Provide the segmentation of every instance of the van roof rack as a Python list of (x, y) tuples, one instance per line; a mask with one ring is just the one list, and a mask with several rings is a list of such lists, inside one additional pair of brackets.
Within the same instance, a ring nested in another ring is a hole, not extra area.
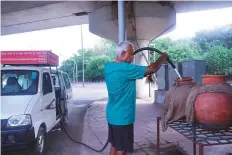
[(2, 63), (4, 67), (5, 65), (16, 66), (29, 66), (46, 67), (57, 67), (59, 64), (59, 57), (55, 54), (50, 51), (46, 50), (42, 50), (40, 51), (1, 51), (1, 65)]

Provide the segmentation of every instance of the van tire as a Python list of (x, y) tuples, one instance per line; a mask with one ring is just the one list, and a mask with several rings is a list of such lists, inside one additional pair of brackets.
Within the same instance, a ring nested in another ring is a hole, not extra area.
[(36, 140), (35, 146), (33, 152), (34, 152), (33, 155), (43, 155), (44, 153), (46, 142), (46, 132), (45, 127), (41, 126), (40, 127), (38, 131), (38, 134)]

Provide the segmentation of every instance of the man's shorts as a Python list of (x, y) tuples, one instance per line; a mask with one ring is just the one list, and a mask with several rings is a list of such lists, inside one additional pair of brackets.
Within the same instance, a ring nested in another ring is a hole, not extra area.
[(123, 126), (118, 125), (114, 125), (108, 124), (109, 130), (108, 128), (109, 143), (111, 143), (114, 148), (115, 146), (117, 152), (118, 151), (123, 151), (133, 153), (134, 134), (133, 124), (127, 125), (121, 125)]

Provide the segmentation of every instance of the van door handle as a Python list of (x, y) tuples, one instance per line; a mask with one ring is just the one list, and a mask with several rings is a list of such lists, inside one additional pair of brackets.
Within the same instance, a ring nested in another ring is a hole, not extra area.
[(47, 105), (45, 109), (55, 109), (57, 107), (53, 105), (53, 102), (56, 100), (54, 99), (53, 99), (48, 106)]
[(51, 104), (56, 100), (54, 99), (49, 103)]

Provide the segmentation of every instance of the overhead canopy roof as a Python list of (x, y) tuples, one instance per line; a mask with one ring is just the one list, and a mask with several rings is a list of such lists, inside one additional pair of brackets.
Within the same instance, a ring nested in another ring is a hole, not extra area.
[[(2, 35), (6, 35), (10, 34), (26, 32), (60, 27), (70, 26), (74, 25), (87, 24), (89, 23), (88, 14), (89, 12), (93, 12), (96, 9), (102, 6), (107, 5), (111, 2), (109, 1), (101, 1), (103, 2), (95, 1), (36, 1), (1, 1), (1, 16), (2, 14), (1, 25)], [(182, 13), (187, 12), (204, 10), (211, 9), (223, 8), (228, 7), (232, 7), (232, 2), (228, 1), (182, 1), (177, 1), (172, 3), (174, 3), (174, 7), (177, 13)], [(167, 1), (163, 1), (159, 3), (168, 3)]]
[(2, 14), (6, 13), (15, 12), (19, 11), (33, 8), (38, 7), (39, 7), (51, 4), (58, 3), (60, 2), (54, 1), (2, 1), (1, 4), (1, 10), (2, 8), (1, 12)]

